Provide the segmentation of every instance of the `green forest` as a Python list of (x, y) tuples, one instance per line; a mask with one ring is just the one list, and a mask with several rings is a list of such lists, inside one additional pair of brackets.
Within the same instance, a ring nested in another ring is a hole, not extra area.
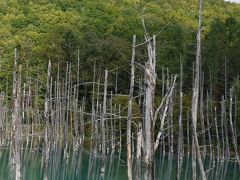
[[(51, 60), (53, 67), (65, 67), (67, 62), (71, 62), (76, 65), (78, 53), (79, 52), (81, 67), (81, 80), (86, 81), (92, 78), (91, 74), (94, 61), (98, 64), (97, 69), (98, 72), (108, 69), (120, 68), (120, 79), (119, 90), (124, 93), (128, 93), (128, 82), (127, 75), (129, 67), (129, 59), (131, 56), (131, 41), (134, 34), (137, 36), (137, 44), (144, 41), (143, 37), (144, 33), (140, 17), (144, 16), (145, 21), (149, 34), (157, 34), (161, 32), (157, 37), (157, 71), (160, 75), (162, 67), (168, 67), (171, 73), (179, 73), (179, 64), (181, 56), (185, 73), (186, 89), (191, 88), (191, 74), (192, 64), (194, 57), (196, 43), (195, 39), (197, 24), (197, 0), (158, 0), (121, 0), (117, 1), (111, 0), (92, 1), (86, 0), (40, 0), (36, 1), (24, 0), (20, 1), (14, 0), (1, 0), (0, 5), (0, 68), (1, 90), (6, 90), (6, 83), (11, 84), (12, 76), (12, 63), (14, 48), (19, 49), (19, 62), (24, 70), (24, 76), (34, 77), (38, 76), (46, 79), (47, 66), (48, 60)], [(204, 2), (203, 14), (202, 59), (202, 65), (204, 69), (206, 82), (206, 86), (209, 85), (210, 73), (212, 78), (212, 83), (215, 96), (219, 97), (224, 89), (221, 85), (224, 80), (224, 69), (226, 60), (228, 72), (229, 84), (238, 83), (233, 77), (237, 77), (240, 66), (239, 60), (240, 54), (239, 48), (240, 40), (240, 6), (236, 4), (225, 3), (221, 0), (209, 0)], [(144, 61), (143, 53), (139, 50), (138, 62)], [(52, 68), (55, 73), (57, 68)], [(65, 68), (60, 68), (63, 72)]]

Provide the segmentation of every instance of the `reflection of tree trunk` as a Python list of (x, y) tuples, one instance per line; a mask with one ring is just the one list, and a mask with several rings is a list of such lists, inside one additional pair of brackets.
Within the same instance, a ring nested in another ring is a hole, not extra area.
[(48, 180), (48, 164), (49, 158), (50, 148), (50, 144), (47, 142), (45, 142), (45, 146), (44, 159), (43, 170), (44, 168), (44, 180)]
[(12, 122), (12, 135), (11, 150), (11, 154), (12, 166), (15, 174), (15, 178), (16, 180), (20, 180), (21, 179), (20, 162), (20, 143), (19, 141), (20, 137), (19, 124), (20, 126), (19, 107), (19, 94), (18, 90), (20, 85), (17, 81), (17, 74), (16, 70), (17, 62), (17, 49), (15, 49), (14, 59), (14, 63), (13, 82), (13, 103)]
[(136, 176), (136, 180), (140, 180), (141, 178), (141, 153), (142, 137), (142, 126), (140, 122), (138, 126), (137, 141), (137, 152), (136, 156), (137, 160), (136, 165), (136, 173), (137, 171)]
[[(192, 180), (196, 180), (196, 152), (195, 141), (194, 143), (195, 139), (193, 138), (192, 139)], [(193, 131), (191, 131), (192, 135), (192, 137), (194, 136), (193, 133)]]

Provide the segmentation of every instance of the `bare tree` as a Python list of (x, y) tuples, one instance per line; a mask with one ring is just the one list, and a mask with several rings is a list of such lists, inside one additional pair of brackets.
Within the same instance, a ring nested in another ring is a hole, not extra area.
[(49, 103), (50, 99), (49, 96), (50, 88), (50, 84), (51, 66), (51, 62), (49, 61), (48, 67), (47, 80), (47, 84), (45, 96), (45, 110), (44, 117), (46, 122), (45, 125), (45, 142), (44, 159), (44, 166), (43, 164), (44, 170), (44, 180), (47, 180), (48, 178), (48, 164), (50, 149), (50, 140), (49, 142), (50, 130), (49, 124), (50, 114)]
[(178, 174), (177, 172), (177, 178), (178, 180), (182, 177), (181, 176), (183, 155), (183, 126), (182, 119), (183, 103), (183, 94), (182, 89), (183, 77), (182, 62), (180, 57), (180, 98), (179, 103), (180, 103), (179, 107), (180, 105), (179, 119), (178, 123), (179, 127), (178, 140), (178, 155), (177, 170)]
[(13, 88), (12, 92), (13, 98), (13, 102), (12, 121), (12, 135), (11, 140), (12, 138), (11, 147), (11, 158), (16, 180), (20, 180), (21, 179), (20, 160), (20, 141), (19, 143), (20, 136), (20, 132), (19, 127), (20, 123), (19, 110), (20, 106), (18, 89), (20, 85), (17, 80), (17, 49), (15, 49), (14, 52), (14, 59), (13, 82)]
[(146, 64), (145, 71), (145, 107), (144, 128), (144, 139), (145, 147), (144, 162), (146, 167), (148, 171), (145, 171), (148, 173), (144, 176), (149, 179), (152, 179), (152, 175), (151, 170), (152, 172), (153, 154), (153, 137), (154, 107), (155, 86), (156, 84), (156, 74), (155, 70), (156, 64), (155, 47), (156, 49), (155, 34), (152, 39), (152, 40), (149, 39), (147, 35), (145, 36), (148, 41), (147, 47), (148, 51), (148, 60)]
[(192, 100), (192, 107), (191, 111), (192, 117), (193, 133), (193, 137), (195, 146), (196, 156), (197, 157), (200, 170), (201, 176), (203, 180), (206, 180), (206, 176), (203, 165), (201, 156), (199, 144), (197, 134), (197, 121), (198, 105), (199, 95), (200, 77), (200, 73), (201, 69), (200, 65), (201, 59), (201, 37), (202, 19), (202, 0), (200, 0), (198, 1), (199, 5), (198, 20), (197, 40), (196, 62), (195, 63), (195, 71), (194, 82)]
[(127, 156), (128, 174), (128, 179), (131, 180), (132, 180), (132, 165), (131, 148), (131, 132), (132, 114), (132, 109), (134, 85), (134, 78), (135, 64), (134, 66), (135, 60), (135, 52), (136, 36), (133, 36), (132, 52), (131, 67), (131, 74), (130, 85), (130, 89), (128, 103), (128, 111), (127, 128)]
[(104, 89), (103, 106), (101, 118), (101, 127), (102, 143), (101, 147), (102, 149), (102, 160), (101, 164), (102, 162), (101, 171), (103, 178), (104, 176), (105, 172), (105, 168), (106, 164), (105, 166), (106, 150), (106, 138), (105, 140), (106, 136), (105, 131), (106, 131), (105, 124), (106, 115), (107, 103), (107, 94), (108, 78), (108, 72), (109, 71), (105, 70), (105, 76), (104, 85)]

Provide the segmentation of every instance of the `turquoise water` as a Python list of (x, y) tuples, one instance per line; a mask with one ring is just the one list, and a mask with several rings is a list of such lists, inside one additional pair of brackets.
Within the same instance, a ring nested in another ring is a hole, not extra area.
[[(90, 180), (94, 179), (119, 180), (126, 180), (127, 178), (126, 156), (124, 152), (110, 152), (104, 161), (106, 164), (106, 169), (104, 174), (100, 172), (101, 168), (101, 159), (100, 155), (91, 153), (80, 146), (74, 150), (70, 145), (65, 154), (64, 153), (64, 148), (61, 144), (52, 145), (49, 159), (47, 176), (49, 180)], [(43, 161), (42, 145), (39, 143), (34, 144), (32, 143), (22, 145), (21, 150), (21, 172), (23, 180), (42, 180), (44, 172), (42, 167)], [(208, 179), (219, 180), (217, 179), (232, 180), (240, 180), (240, 174), (239, 167), (236, 163), (228, 161), (222, 163), (218, 163), (206, 157), (205, 162), (205, 170), (209, 170), (207, 174)], [(177, 173), (176, 158), (165, 155), (156, 154), (155, 160), (154, 175), (155, 179), (168, 180), (175, 180)], [(9, 162), (9, 157), (10, 151), (8, 147), (0, 149), (0, 179), (5, 180), (12, 179), (12, 174)], [(181, 178), (183, 180), (187, 180), (191, 179), (191, 157), (184, 157)], [(197, 173), (197, 179), (200, 179), (199, 171)], [(144, 169), (141, 170), (142, 174), (144, 174)], [(134, 163), (132, 167), (135, 167)], [(133, 172), (136, 172), (134, 168)]]

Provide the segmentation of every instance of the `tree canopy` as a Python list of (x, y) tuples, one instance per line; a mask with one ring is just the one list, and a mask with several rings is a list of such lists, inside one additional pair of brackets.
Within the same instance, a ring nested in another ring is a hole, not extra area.
[[(197, 0), (184, 0), (180, 1), (170, 0), (122, 0), (118, 1), (112, 0), (99, 0), (95, 1), (83, 0), (38, 0), (40, 1), (28, 0), (21, 1), (15, 0), (1, 0), (0, 5), (0, 59), (1, 69), (0, 73), (1, 85), (1, 90), (4, 90), (7, 81), (11, 82), (13, 51), (16, 46), (19, 50), (19, 62), (25, 69), (24, 73), (28, 74), (34, 77), (38, 75), (45, 77), (48, 59), (52, 61), (53, 67), (57, 67), (58, 63), (62, 67), (64, 67), (68, 61), (76, 65), (78, 50), (80, 52), (81, 72), (81, 79), (90, 79), (92, 76), (88, 68), (93, 68), (93, 62), (97, 63), (97, 71), (99, 72), (106, 68), (111, 69), (118, 67), (127, 72), (127, 69), (131, 55), (131, 40), (133, 35), (137, 34), (137, 43), (144, 42), (143, 35), (144, 33), (141, 20), (143, 15), (149, 34), (157, 34), (157, 71), (160, 72), (163, 66), (168, 67), (171, 72), (175, 73), (179, 73), (179, 60), (181, 56), (185, 68), (188, 68), (187, 73), (191, 74), (191, 69), (195, 51), (195, 40), (197, 25)], [(240, 67), (239, 59), (239, 46), (240, 38), (239, 33), (240, 9), (239, 5), (217, 0), (209, 0), (204, 2), (203, 21), (203, 56), (204, 62), (203, 66), (207, 74), (206, 78), (209, 78), (210, 68), (216, 87), (216, 92), (220, 92), (222, 87), (217, 85), (222, 76), (225, 58), (227, 60), (228, 68), (231, 69), (230, 75), (236, 76)], [(138, 56), (139, 61), (144, 60), (145, 56)], [(124, 79), (124, 72), (118, 77)], [(121, 89), (125, 88), (123, 83)], [(60, 69), (64, 72), (64, 68)]]

